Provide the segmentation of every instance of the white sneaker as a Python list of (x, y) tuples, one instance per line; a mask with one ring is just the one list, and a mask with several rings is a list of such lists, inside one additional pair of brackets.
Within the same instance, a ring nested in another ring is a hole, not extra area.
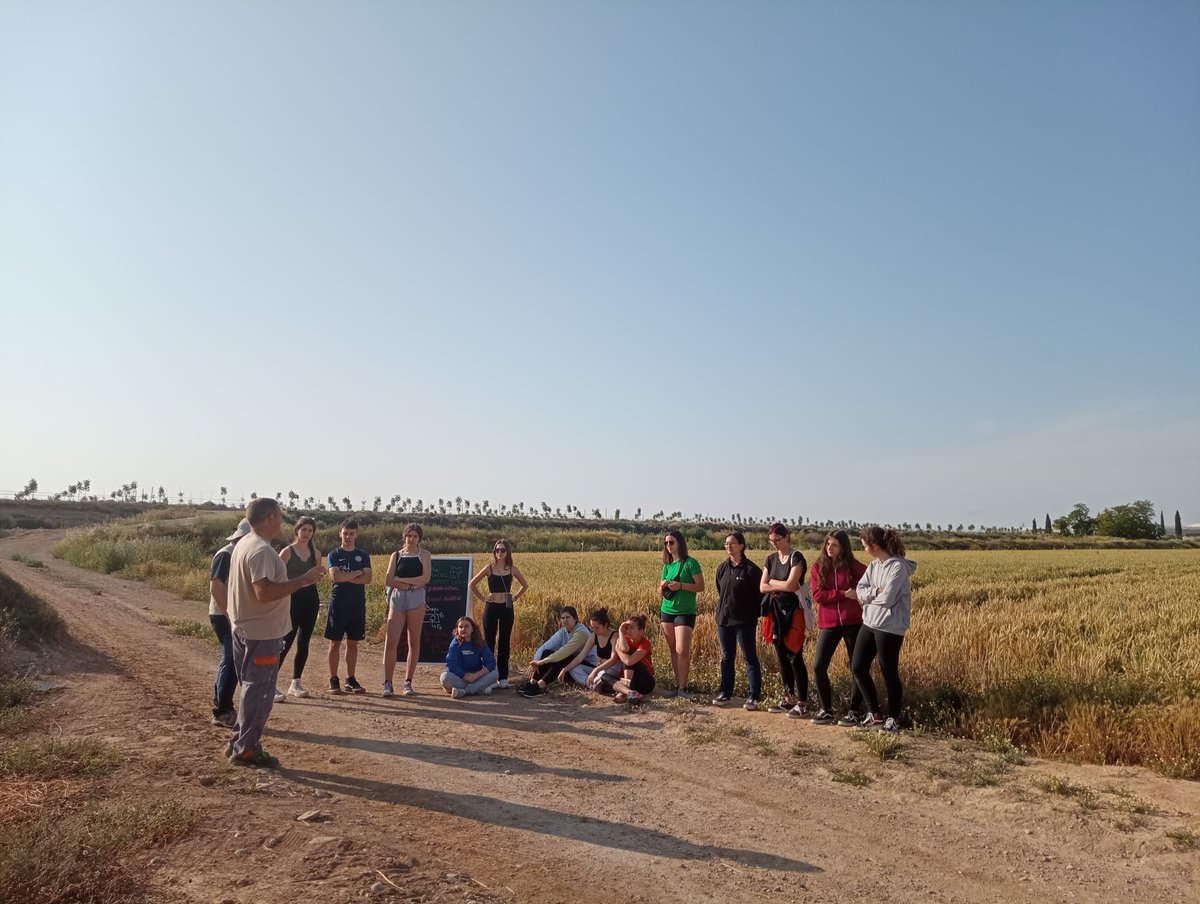
[(455, 687), (451, 691), (451, 696), (455, 699), (459, 699), (466, 696), (466, 692), (463, 688)]
[(496, 686), (502, 689), (509, 689), (509, 683), (508, 679), (501, 679)]
[(880, 730), (884, 732), (893, 733), (898, 733), (901, 729), (896, 719), (890, 717), (886, 719), (886, 720)]
[(405, 681), (402, 692), (404, 696), (411, 696), (416, 695), (412, 685), (412, 681)]
[(394, 692), (393, 685), (391, 681), (384, 680), (382, 683), (382, 688), (381, 697), (390, 697), (394, 696)]
[(286, 698), (285, 694), (281, 692), (276, 689), (274, 696), (274, 703), (280, 703), (285, 702)]
[(309, 697), (309, 693), (302, 685), (300, 679), (293, 679), (287, 691), (287, 695), (299, 698), (305, 698)]

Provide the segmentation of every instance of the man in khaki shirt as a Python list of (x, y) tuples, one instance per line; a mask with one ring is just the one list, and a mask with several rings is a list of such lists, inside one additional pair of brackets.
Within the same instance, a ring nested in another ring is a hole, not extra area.
[(290, 629), (290, 596), (295, 590), (318, 583), (327, 571), (319, 563), (296, 580), (288, 581), (284, 564), (269, 542), (280, 535), (283, 522), (282, 510), (274, 499), (260, 498), (247, 505), (246, 517), (252, 531), (235, 546), (231, 556), (228, 586), (228, 613), (231, 625), (234, 661), (241, 688), (241, 707), (226, 753), (232, 763), (241, 765), (276, 768), (280, 762), (261, 748), (261, 737), (272, 708), (284, 637)]

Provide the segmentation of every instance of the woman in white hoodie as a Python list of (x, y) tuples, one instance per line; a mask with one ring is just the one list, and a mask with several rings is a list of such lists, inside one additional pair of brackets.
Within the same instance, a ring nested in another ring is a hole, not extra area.
[[(857, 586), (857, 596), (863, 611), (863, 626), (859, 633), (850, 668), (870, 710), (861, 724), (865, 727), (875, 727), (890, 732), (898, 732), (903, 690), (898, 667), (900, 649), (910, 623), (911, 611), (911, 575), (916, 569), (916, 563), (904, 557), (905, 549), (900, 537), (894, 530), (872, 526), (863, 529), (860, 535), (865, 552), (873, 558)], [(871, 666), (877, 655), (888, 694), (888, 715), (884, 720), (875, 684), (870, 673)]]

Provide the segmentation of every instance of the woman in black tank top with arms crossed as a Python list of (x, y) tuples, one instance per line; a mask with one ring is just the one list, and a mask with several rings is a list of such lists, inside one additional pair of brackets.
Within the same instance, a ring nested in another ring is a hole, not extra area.
[[(471, 579), (471, 593), (484, 604), (484, 638), (487, 646), (495, 652), (500, 688), (508, 688), (511, 636), (515, 618), (514, 605), (528, 589), (529, 583), (512, 561), (511, 544), (508, 540), (500, 539), (493, 544), (493, 562), (483, 568)], [(485, 576), (488, 583), (488, 595), (484, 597), (478, 586)], [(511, 590), (514, 578), (521, 588), (514, 596)]]

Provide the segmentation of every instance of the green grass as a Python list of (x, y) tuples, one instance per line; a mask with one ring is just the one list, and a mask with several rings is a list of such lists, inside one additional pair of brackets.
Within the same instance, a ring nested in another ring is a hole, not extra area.
[(32, 568), (46, 568), (46, 564), (39, 559), (31, 558), (18, 554), (12, 554), (12, 560)]
[(48, 813), (31, 821), (7, 827), (0, 837), (0, 889), (4, 889), (5, 900), (27, 904), (102, 904), (143, 899), (146, 890), (143, 878), (136, 872), (134, 852), (157, 848), (184, 835), (197, 822), (194, 813), (175, 802), (137, 806), (103, 806), (93, 803), (82, 810)]
[(0, 571), (0, 636), (25, 644), (45, 641), (60, 638), (65, 632), (65, 626), (56, 612), (37, 596), (29, 592), (19, 583), (4, 573)]
[(90, 778), (100, 776), (110, 771), (122, 760), (117, 752), (94, 740), (81, 738), (65, 739), (40, 739), (24, 740), (0, 751), (0, 775), (46, 780), (62, 778)]
[(1034, 785), (1044, 792), (1074, 799), (1085, 809), (1094, 809), (1101, 805), (1097, 793), (1086, 786), (1076, 784), (1061, 776), (1052, 776), (1035, 778)]
[(833, 781), (850, 785), (857, 787), (863, 787), (867, 785), (871, 782), (871, 778), (864, 773), (859, 767), (853, 767), (852, 768), (843, 770), (833, 770), (832, 777)]
[(864, 744), (869, 751), (882, 761), (899, 760), (904, 758), (905, 743), (896, 735), (884, 732), (860, 730), (851, 730), (851, 739)]

